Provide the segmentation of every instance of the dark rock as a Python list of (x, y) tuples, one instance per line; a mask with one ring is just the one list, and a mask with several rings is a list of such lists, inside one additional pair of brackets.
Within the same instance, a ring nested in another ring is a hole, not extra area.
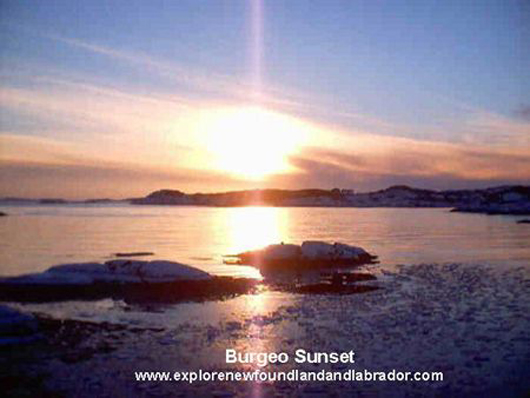
[(34, 341), (37, 337), (37, 323), (34, 317), (30, 315), (24, 314), (14, 309), (2, 305), (0, 308), (0, 347), (5, 346), (9, 346), (23, 344)]
[(97, 300), (105, 298), (113, 298), (135, 303), (152, 302), (175, 303), (173, 302), (216, 300), (224, 299), (251, 292), (258, 282), (256, 279), (224, 277), (214, 277), (206, 280), (194, 280), (167, 282), (143, 283), (99, 282), (89, 284), (75, 285), (21, 283), (13, 284), (0, 281), (0, 300), (22, 302), (53, 302), (75, 300)]
[(475, 213), (491, 215), (530, 215), (530, 201), (520, 201), (522, 202), (498, 203), (484, 203), (478, 204), (464, 205), (458, 206), (451, 210), (453, 212), (458, 212)]

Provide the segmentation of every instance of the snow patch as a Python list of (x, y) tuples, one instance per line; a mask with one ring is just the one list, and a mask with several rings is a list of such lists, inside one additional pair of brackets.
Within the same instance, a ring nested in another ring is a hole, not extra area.
[(85, 285), (99, 282), (118, 283), (149, 283), (194, 280), (206, 280), (211, 278), (210, 274), (196, 268), (180, 263), (162, 260), (148, 261), (142, 261), (121, 259), (108, 261), (103, 264), (99, 263), (79, 263), (56, 265), (44, 272), (3, 279), (3, 283), (21, 284), (70, 285)]

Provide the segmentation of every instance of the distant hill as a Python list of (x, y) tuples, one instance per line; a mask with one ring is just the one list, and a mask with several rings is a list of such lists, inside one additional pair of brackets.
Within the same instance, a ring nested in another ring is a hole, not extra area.
[(166, 189), (155, 191), (145, 197), (119, 200), (105, 199), (94, 199), (71, 201), (55, 199), (0, 198), (0, 204), (44, 205), (87, 204), (91, 205), (129, 203), (136, 205), (182, 205), (228, 207), (251, 206), (302, 207), (448, 207), (456, 211), (495, 214), (530, 214), (530, 186), (514, 185), (471, 190), (469, 189), (440, 191), (415, 188), (403, 185), (396, 185), (385, 189), (364, 193), (356, 193), (352, 190), (338, 189), (327, 190), (321, 189), (288, 190), (276, 189), (249, 190), (214, 193), (199, 193), (189, 194), (178, 190)]
[(0, 198), (0, 205), (54, 205), (77, 204), (101, 204), (124, 203), (130, 203), (133, 199), (125, 199), (117, 200), (105, 198), (97, 199), (75, 200), (70, 200), (58, 198), (47, 198), (33, 199), (29, 198), (9, 197)]
[(314, 189), (300, 190), (286, 190), (272, 189), (237, 191), (207, 194), (201, 193), (189, 194), (176, 190), (165, 189), (153, 192), (144, 198), (132, 199), (131, 203), (139, 205), (181, 205), (224, 206), (222, 207), (261, 205), (272, 206), (349, 207), (453, 207), (457, 211), (469, 211), (502, 214), (530, 214), (530, 186), (505, 186), (472, 190), (453, 190), (439, 191), (413, 188), (408, 186), (396, 185), (382, 190), (365, 193), (356, 193), (350, 190), (335, 189), (331, 190)]

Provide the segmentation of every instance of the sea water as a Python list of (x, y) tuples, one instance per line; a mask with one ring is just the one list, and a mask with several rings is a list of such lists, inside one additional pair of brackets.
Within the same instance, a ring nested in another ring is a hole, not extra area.
[(520, 217), (457, 213), (451, 213), (448, 209), (372, 208), (290, 208), (256, 207), (222, 208), (183, 206), (139, 206), (124, 204), (114, 205), (70, 205), (0, 206), (0, 210), (9, 215), (0, 219), (0, 275), (14, 275), (42, 271), (53, 265), (72, 262), (103, 261), (113, 258), (113, 253), (147, 251), (155, 254), (144, 259), (165, 259), (186, 263), (217, 275), (256, 276), (257, 272), (253, 268), (223, 265), (223, 256), (282, 242), (299, 244), (305, 240), (336, 241), (359, 246), (378, 256), (383, 265), (456, 262), (477, 263), (494, 263), (500, 266), (530, 264), (530, 225), (515, 223)]

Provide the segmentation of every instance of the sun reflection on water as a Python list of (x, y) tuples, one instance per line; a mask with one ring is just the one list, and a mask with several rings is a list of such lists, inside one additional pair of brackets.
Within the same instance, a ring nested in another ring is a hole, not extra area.
[[(227, 229), (225, 238), (227, 243), (226, 253), (232, 254), (261, 248), (268, 245), (288, 241), (288, 213), (285, 209), (270, 207), (245, 207), (227, 209), (226, 225)], [(268, 320), (275, 306), (274, 299), (271, 298), (271, 294), (263, 284), (254, 294), (250, 295), (240, 303), (246, 308), (241, 308), (242, 312), (249, 315), (251, 323), (244, 336), (234, 342), (234, 348), (240, 352), (274, 352), (278, 343), (277, 339), (268, 337), (266, 330), (270, 327)], [(251, 395), (257, 398), (263, 396), (260, 384), (256, 383)], [(255, 370), (259, 368), (254, 363), (249, 370)]]
[(228, 209), (227, 223), (228, 228), (227, 235), (227, 253), (232, 254), (250, 250), (254, 250), (266, 246), (270, 244), (279, 243), (287, 239), (287, 234), (288, 213), (283, 209), (271, 207), (245, 207), (241, 208), (234, 208)]

